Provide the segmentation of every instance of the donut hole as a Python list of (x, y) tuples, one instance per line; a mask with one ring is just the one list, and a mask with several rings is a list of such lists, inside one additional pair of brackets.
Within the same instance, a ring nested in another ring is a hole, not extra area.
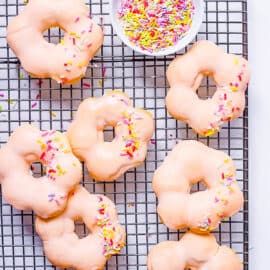
[(203, 100), (210, 99), (214, 94), (216, 90), (216, 85), (212, 77), (208, 76), (207, 76), (205, 77), (204, 77), (199, 88), (198, 88), (196, 92), (199, 98)]
[(79, 239), (81, 239), (85, 237), (89, 234), (89, 230), (88, 229), (85, 225), (84, 222), (80, 221), (81, 220), (76, 220), (75, 222), (74, 220), (75, 228), (75, 232), (77, 235)]
[(205, 182), (199, 181), (201, 182), (198, 182), (192, 185), (190, 191), (191, 194), (197, 192), (207, 190), (207, 186), (203, 183)]
[(51, 27), (43, 32), (43, 36), (45, 40), (49, 43), (55, 44), (59, 44), (61, 40), (64, 36), (64, 32), (61, 28), (57, 27)]
[(46, 174), (46, 170), (44, 166), (40, 163), (38, 162), (34, 162), (36, 163), (32, 163), (30, 166), (30, 172), (34, 178), (39, 178)]
[(115, 136), (114, 132), (114, 128), (111, 126), (107, 126), (103, 131), (104, 137), (104, 141), (107, 142), (112, 142)]

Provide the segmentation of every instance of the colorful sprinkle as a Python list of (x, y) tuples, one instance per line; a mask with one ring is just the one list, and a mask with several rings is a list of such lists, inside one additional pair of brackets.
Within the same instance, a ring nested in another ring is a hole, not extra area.
[(192, 20), (194, 13), (194, 5), (192, 0), (151, 0), (153, 1), (145, 0), (122, 0), (121, 5), (118, 11), (118, 16), (121, 20), (122, 26), (127, 37), (129, 38), (130, 42), (144, 50), (150, 52), (162, 50), (174, 45), (188, 32), (192, 24)]
[(83, 85), (82, 83), (83, 87), (88, 88), (91, 86), (89, 83), (83, 83)]
[(104, 201), (103, 197), (98, 195), (97, 198), (98, 202), (98, 206), (97, 210), (98, 214), (96, 217), (96, 225), (100, 227), (102, 232), (98, 235), (103, 238), (103, 254), (106, 258), (110, 258), (112, 256), (110, 255), (118, 254), (123, 247), (124, 245), (123, 236), (119, 229), (118, 224), (113, 224), (110, 219), (110, 214), (108, 210), (108, 206)]
[(55, 164), (55, 159), (56, 153), (61, 153), (65, 154), (70, 153), (70, 149), (66, 147), (63, 141), (62, 142), (62, 138), (57, 132), (53, 131), (44, 131), (43, 133), (42, 131), (40, 138), (37, 139), (37, 143), (40, 145), (41, 153), (39, 158), (46, 167), (46, 173), (47, 177), (51, 180), (56, 180), (56, 175), (60, 176), (65, 174), (66, 172), (62, 167), (60, 164)]
[(37, 106), (37, 102), (33, 102), (35, 103), (32, 103), (31, 108), (33, 108)]
[(123, 112), (122, 115), (122, 123), (127, 126), (128, 131), (128, 135), (123, 137), (125, 144), (125, 145), (122, 149), (122, 153), (121, 151), (120, 156), (128, 156), (129, 158), (133, 158), (135, 151), (138, 150), (138, 149), (140, 145), (139, 139), (137, 137), (134, 126), (132, 115), (125, 112)]
[(57, 115), (54, 111), (51, 111), (51, 116), (55, 118)]

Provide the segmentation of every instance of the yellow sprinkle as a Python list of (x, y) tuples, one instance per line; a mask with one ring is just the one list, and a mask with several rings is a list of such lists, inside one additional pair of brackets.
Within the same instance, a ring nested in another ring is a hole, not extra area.
[(41, 139), (37, 139), (37, 143), (42, 144), (43, 144), (43, 141)]
[(56, 117), (57, 115), (55, 112), (51, 111), (51, 113), (52, 117)]
[(238, 88), (235, 86), (231, 86), (231, 90), (234, 92), (238, 91)]
[(61, 45), (64, 45), (65, 43), (64, 39), (61, 39), (60, 42)]
[(71, 33), (70, 31), (70, 35), (75, 36), (77, 35), (77, 33), (72, 31)]
[(62, 152), (66, 154), (70, 153), (72, 152), (68, 149), (67, 149)]
[(74, 162), (71, 164), (75, 167), (77, 167), (77, 164)]
[(82, 37), (80, 35), (76, 33), (76, 35), (75, 33), (76, 38), (80, 39)]
[(227, 159), (224, 159), (224, 163), (229, 163), (229, 158), (225, 158)]
[(211, 136), (215, 134), (216, 132), (217, 131), (213, 128), (211, 129), (206, 132), (205, 132), (204, 136), (207, 136), (205, 137), (210, 136)]
[(234, 64), (237, 65), (239, 64), (239, 59), (237, 58), (234, 59)]
[(20, 73), (19, 76), (20, 79), (23, 79), (24, 77), (23, 73)]
[(68, 63), (66, 64), (72, 65), (74, 63), (70, 60), (66, 62)]
[(103, 86), (102, 80), (98, 80), (100, 81), (98, 82), (101, 87)]
[(27, 4), (28, 2), (28, 0), (24, 0), (24, 3)]
[(234, 192), (234, 188), (232, 186), (228, 186), (229, 191)]
[(109, 239), (113, 239), (115, 236), (115, 234), (113, 230), (109, 229), (105, 229), (104, 228), (103, 233), (104, 238)]

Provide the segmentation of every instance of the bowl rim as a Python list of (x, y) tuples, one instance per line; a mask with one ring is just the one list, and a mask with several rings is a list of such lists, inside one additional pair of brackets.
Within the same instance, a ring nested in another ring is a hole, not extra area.
[[(139, 47), (134, 45), (129, 41), (127, 37), (121, 29), (122, 29), (118, 20), (116, 14), (114, 14), (114, 10), (113, 6), (115, 1), (122, 1), (120, 0), (109, 0), (109, 15), (113, 29), (122, 42), (127, 46), (133, 50), (141, 54), (149, 56), (157, 57), (161, 57), (173, 54), (179, 51), (187, 46), (195, 38), (198, 33), (203, 21), (203, 18), (205, 10), (205, 4), (204, 0), (192, 0), (197, 3), (195, 3), (195, 12), (193, 16), (197, 16), (196, 24), (193, 24), (184, 37), (179, 40), (177, 44), (169, 47), (163, 50), (157, 51), (152, 53), (145, 50), (140, 49)], [(197, 9), (197, 14), (196, 12)]]

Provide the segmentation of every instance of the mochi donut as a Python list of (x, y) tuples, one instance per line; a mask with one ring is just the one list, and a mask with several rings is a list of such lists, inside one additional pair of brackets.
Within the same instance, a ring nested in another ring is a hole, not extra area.
[(180, 241), (166, 241), (158, 244), (152, 248), (148, 256), (147, 266), (149, 270), (183, 270), (187, 269), (198, 270), (243, 270), (243, 265), (238, 256), (233, 250), (225, 246), (219, 246), (216, 241), (215, 237), (211, 234), (203, 235), (186, 232)]
[[(89, 62), (94, 56), (103, 43), (103, 34), (102, 29), (89, 17), (89, 10), (83, 0), (30, 0), (23, 11), (9, 23), (7, 31), (7, 40), (10, 47), (18, 57), (24, 69), (34, 77), (43, 78), (51, 78), (62, 84), (71, 84), (77, 82), (85, 73)], [(57, 27), (62, 29), (65, 33), (59, 44), (48, 43), (43, 36), (43, 32), (51, 27)]]
[[(9, 139), (6, 145), (0, 149), (0, 182), (2, 186), (2, 193), (5, 200), (16, 208), (22, 210), (32, 210), (38, 215), (44, 218), (52, 217), (63, 211), (66, 206), (69, 194), (76, 186), (80, 181), (82, 177), (82, 169), (79, 160), (72, 154), (71, 149), (66, 136), (60, 132), (54, 131), (41, 131), (37, 128), (31, 125), (22, 125), (15, 130)], [(32, 174), (30, 168), (33, 162), (41, 162), (46, 169), (45, 175), (39, 178), (35, 178)]]
[[(115, 206), (107, 197), (99, 195), (93, 195), (81, 186), (78, 185), (72, 196), (70, 196), (67, 207), (62, 214), (54, 218), (46, 220), (37, 217), (35, 223), (36, 230), (43, 242), (45, 254), (51, 263), (59, 267), (72, 267), (79, 270), (99, 270), (103, 269), (107, 260), (114, 254), (118, 254), (125, 244), (125, 231), (119, 223)], [(78, 220), (84, 222), (89, 232), (86, 237), (79, 239), (75, 232), (75, 226), (74, 222)]]
[[(219, 47), (209, 41), (197, 41), (185, 55), (179, 56), (170, 63), (167, 72), (167, 77), (170, 87), (170, 89), (166, 97), (166, 106), (170, 115), (189, 124), (198, 134), (205, 136), (210, 136), (218, 132), (223, 123), (234, 119), (242, 115), (245, 107), (245, 91), (248, 85), (250, 74), (247, 60), (241, 57), (231, 54), (227, 54)], [(196, 92), (205, 76), (212, 77), (216, 85), (216, 90), (212, 98), (205, 100), (199, 98)]]
[[(101, 98), (90, 98), (86, 99), (80, 104), (74, 120), (68, 129), (67, 134), (73, 151), (82, 161), (86, 162), (88, 170), (94, 179), (105, 181), (111, 181), (117, 178), (130, 168), (137, 166), (142, 163), (145, 159), (147, 151), (147, 144), (153, 134), (154, 122), (152, 117), (149, 112), (141, 109), (133, 108), (130, 100), (128, 96), (122, 92), (114, 90), (106, 93)], [(106, 126), (114, 126), (115, 137), (111, 142), (105, 142), (103, 131)]]
[[(236, 171), (235, 166), (231, 158), (224, 153), (220, 151), (212, 149), (197, 141), (188, 140), (179, 142), (168, 155), (160, 167), (154, 172), (153, 181), (153, 189), (159, 201), (157, 211), (161, 219), (166, 226), (172, 229), (179, 229), (188, 228), (198, 233), (205, 233), (214, 230), (218, 225), (220, 221), (238, 212), (243, 205), (243, 195), (238, 185), (235, 177)], [(201, 181), (208, 188), (204, 191), (200, 191), (190, 194), (190, 190), (192, 185)]]

